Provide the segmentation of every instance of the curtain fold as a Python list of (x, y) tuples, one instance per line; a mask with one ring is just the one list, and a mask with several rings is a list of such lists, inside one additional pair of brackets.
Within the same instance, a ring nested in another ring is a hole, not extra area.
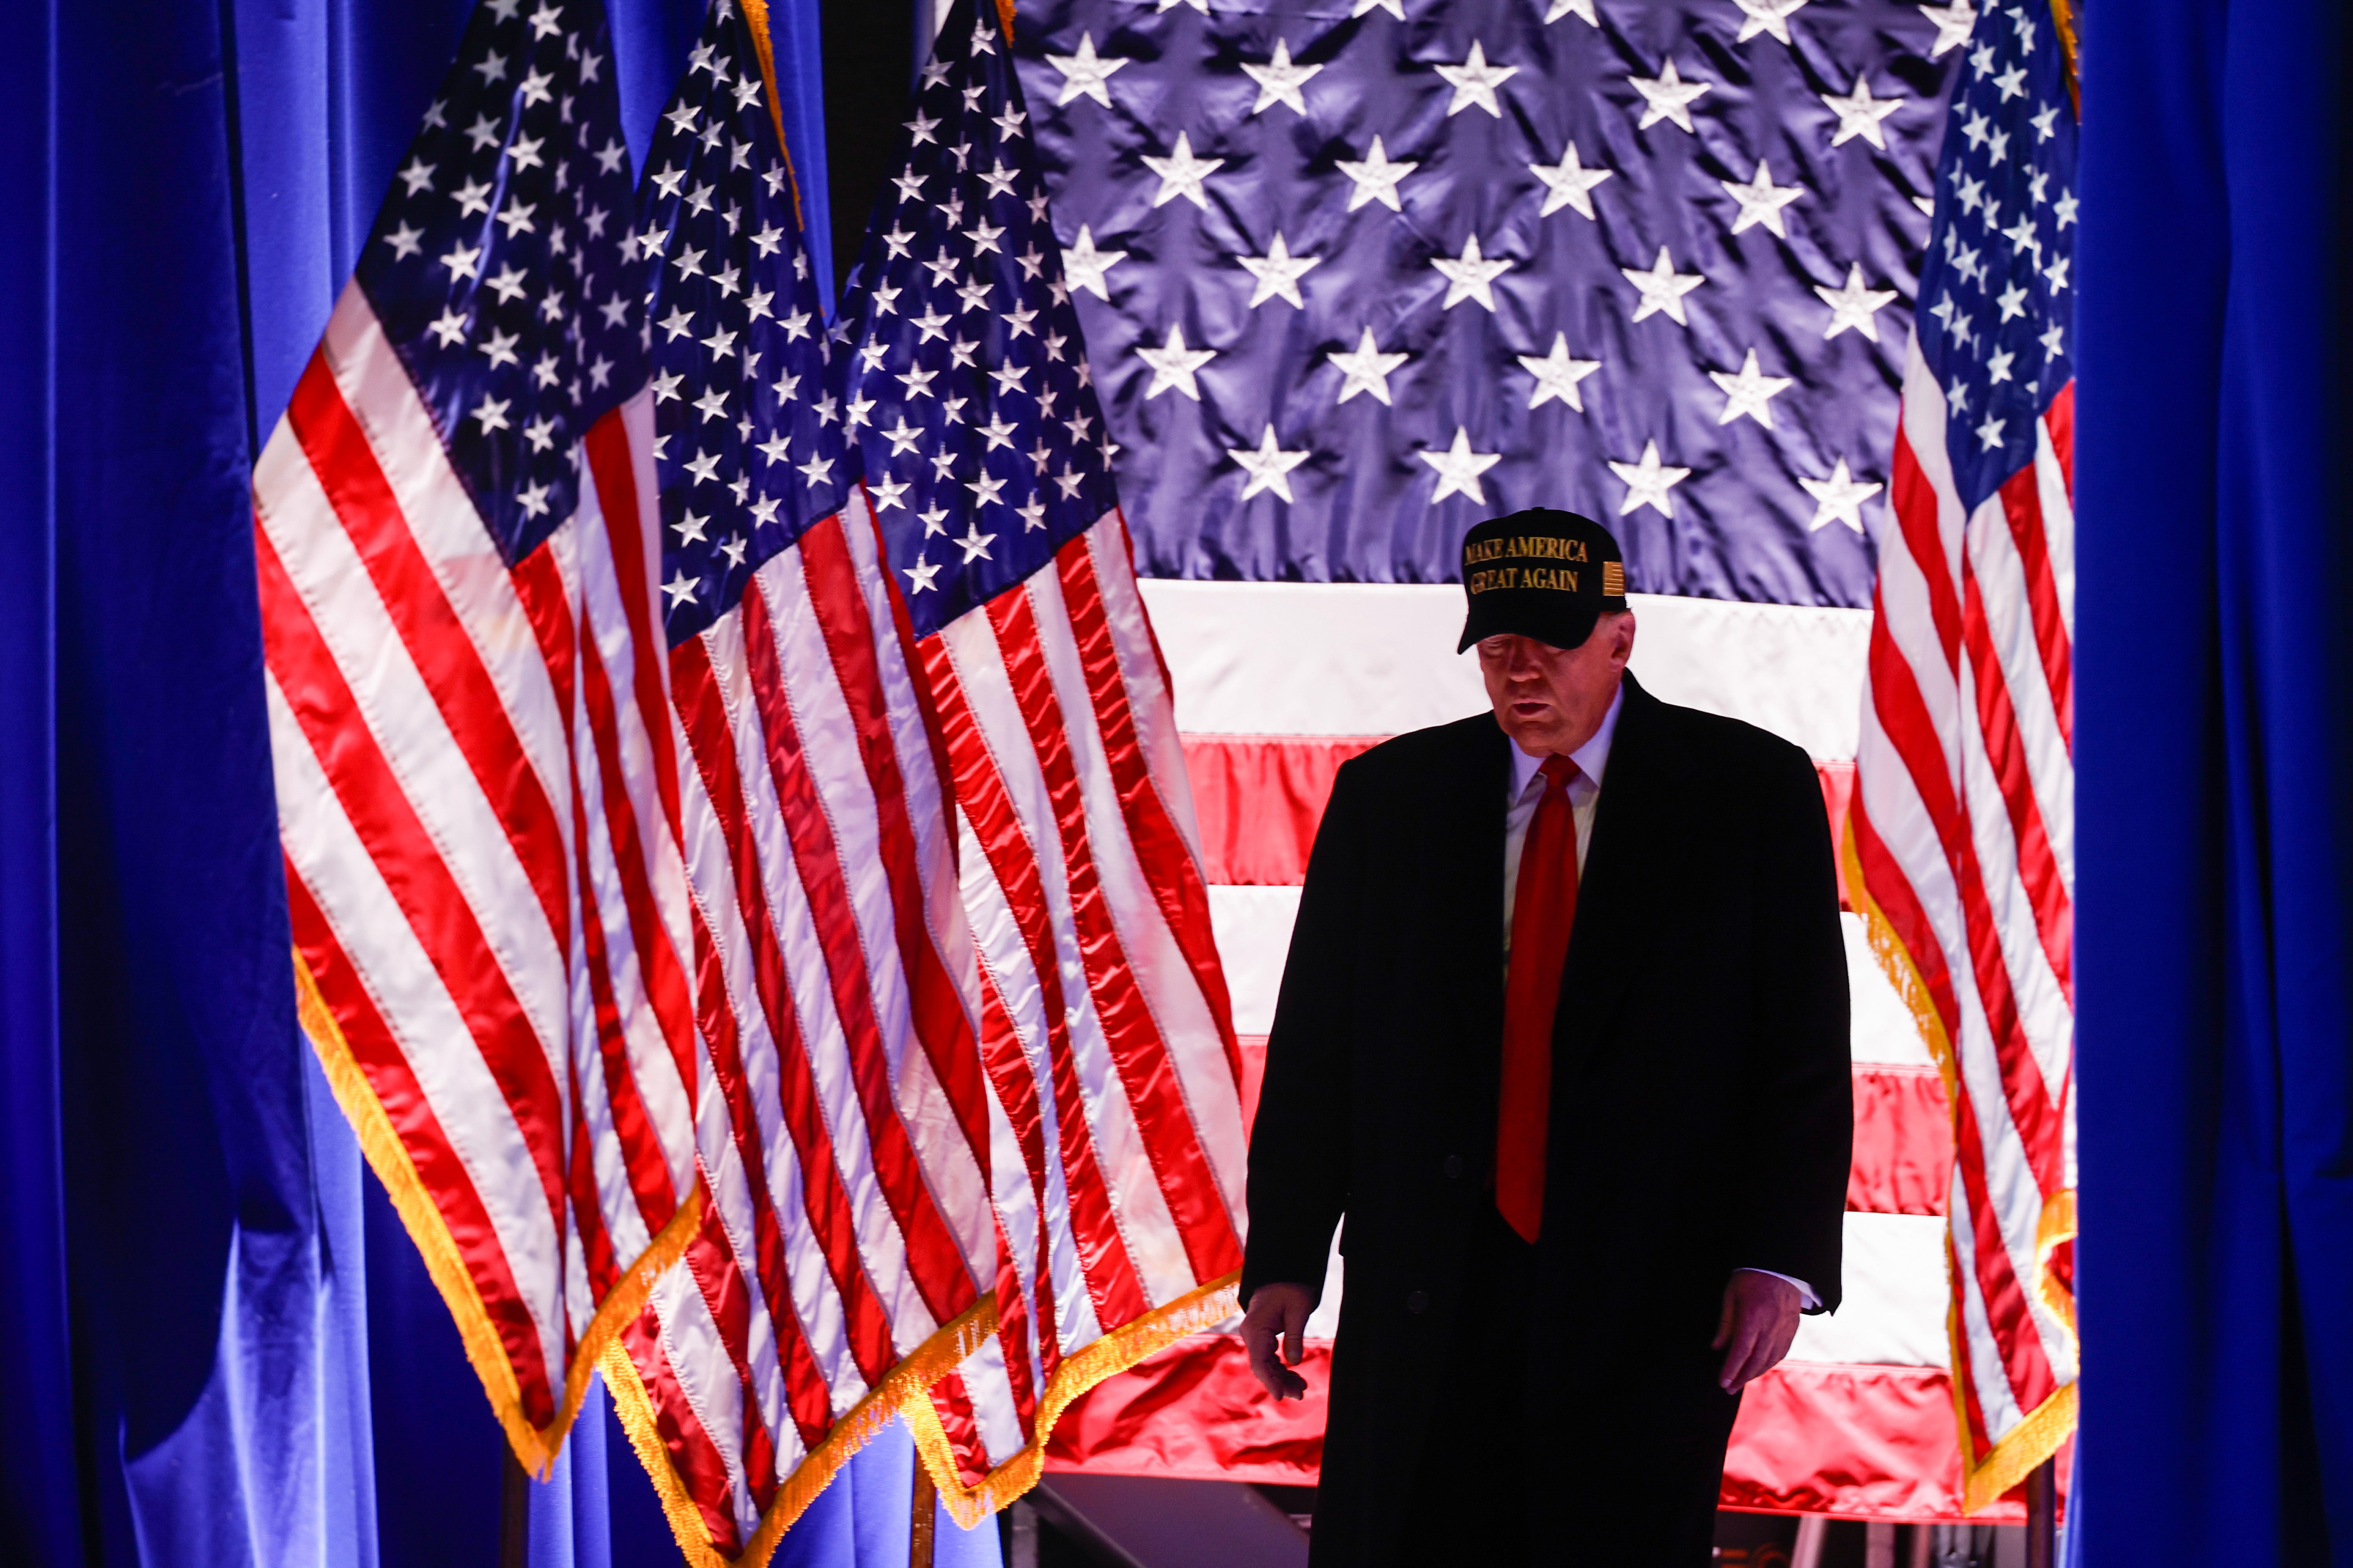
[[(0, 1394), (9, 1414), (0, 1424), (0, 1558), (16, 1554), (55, 1568), (78, 1568), (82, 1562), (74, 1448), (58, 1438), (73, 1431), (58, 1049), (55, 696), (54, 395), (49, 377), (23, 372), (46, 363), (50, 347), (49, 281), (57, 232), (45, 179), (17, 196), (7, 245), (0, 245), (0, 363), (16, 370), (0, 377)], [(23, 160), (45, 166), (52, 155), (52, 18), (45, 8), (20, 19), (8, 51), (0, 54), (0, 136)]]
[(2084, 1475), (2096, 1505), (2082, 1541), (2092, 1568), (2154, 1562), (2353, 1564), (2353, 618), (2348, 476), (2348, 19), (2336, 0), (2149, 0), (2085, 21), (2082, 195), (2078, 706)]

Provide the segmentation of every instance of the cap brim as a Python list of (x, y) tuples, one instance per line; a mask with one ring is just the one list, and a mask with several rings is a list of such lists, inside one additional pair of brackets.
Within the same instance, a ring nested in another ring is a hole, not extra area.
[(1483, 615), (1478, 607), (1468, 613), (1458, 646), (1458, 654), (1488, 637), (1502, 635), (1521, 635), (1567, 652), (1580, 647), (1591, 637), (1602, 612), (1573, 610), (1565, 614), (1514, 614), (1509, 606), (1495, 606)]

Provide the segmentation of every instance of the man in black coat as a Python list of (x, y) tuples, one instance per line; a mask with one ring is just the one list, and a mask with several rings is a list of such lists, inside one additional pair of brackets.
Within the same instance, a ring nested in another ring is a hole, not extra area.
[(1394, 738), (1341, 768), (1311, 858), (1277, 1009), (1250, 1152), (1244, 1336), (1260, 1379), (1277, 1398), (1300, 1394), (1299, 1340), (1342, 1217), (1345, 1279), (1311, 1554), (1316, 1565), (1505, 1562), (1678, 1568), (1709, 1562), (1715, 1501), (1741, 1386), (1787, 1355), (1800, 1312), (1836, 1308), (1851, 1126), (1847, 978), (1829, 834), (1815, 771), (1801, 750), (1749, 725), (1658, 701), (1624, 671), (1635, 634), (1616, 542), (1589, 519), (1531, 510), (1481, 525), (1464, 541), (1465, 648), (1476, 645), (1493, 712)]

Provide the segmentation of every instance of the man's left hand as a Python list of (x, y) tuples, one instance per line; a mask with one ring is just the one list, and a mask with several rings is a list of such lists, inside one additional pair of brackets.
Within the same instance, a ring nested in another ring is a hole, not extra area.
[(1714, 1347), (1726, 1351), (1719, 1380), (1725, 1392), (1737, 1394), (1746, 1384), (1780, 1363), (1788, 1352), (1799, 1324), (1801, 1300), (1796, 1285), (1778, 1276), (1751, 1268), (1734, 1271), (1727, 1284)]

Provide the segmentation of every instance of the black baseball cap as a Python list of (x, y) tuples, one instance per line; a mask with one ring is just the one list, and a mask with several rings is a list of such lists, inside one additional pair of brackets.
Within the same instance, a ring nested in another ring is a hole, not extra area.
[(1622, 555), (1615, 539), (1599, 523), (1579, 514), (1546, 509), (1529, 509), (1478, 524), (1465, 535), (1461, 569), (1469, 608), (1457, 653), (1486, 637), (1502, 634), (1524, 635), (1562, 649), (1574, 649), (1586, 642), (1601, 615), (1627, 610)]

